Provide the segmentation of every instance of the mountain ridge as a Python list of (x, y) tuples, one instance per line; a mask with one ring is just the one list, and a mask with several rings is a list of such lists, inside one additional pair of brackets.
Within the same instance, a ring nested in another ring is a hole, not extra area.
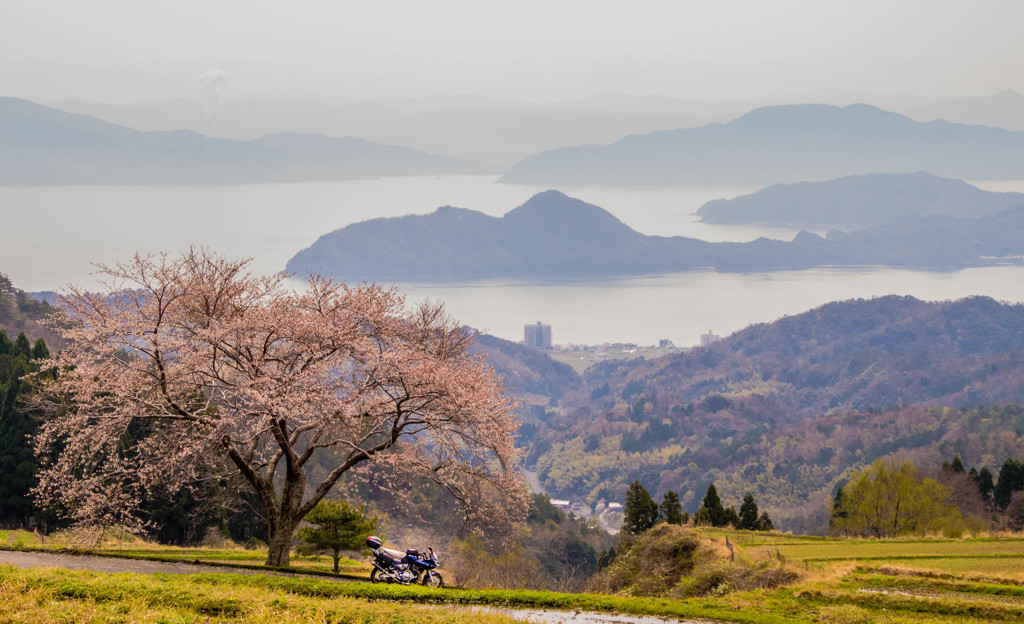
[(848, 233), (833, 231), (824, 238), (804, 231), (788, 242), (763, 238), (744, 243), (729, 242), (713, 243), (686, 237), (647, 236), (633, 230), (605, 210), (552, 189), (538, 194), (501, 218), (468, 209), (443, 207), (430, 214), (376, 219), (352, 224), (324, 235), (289, 259), (284, 270), (301, 275), (322, 273), (342, 279), (408, 282), (452, 282), (494, 278), (575, 279), (712, 269), (725, 272), (796, 270), (822, 266), (855, 266), (878, 265), (947, 271), (968, 267), (1020, 262), (1024, 252), (1024, 205), (973, 219), (961, 219), (940, 215), (925, 217), (909, 216), (891, 223)]
[(1024, 204), (1024, 193), (996, 193), (982, 190), (961, 180), (942, 178), (923, 172), (901, 174), (877, 173), (850, 176), (821, 182), (801, 182), (790, 184), (776, 184), (736, 198), (712, 200), (701, 206), (696, 213), (703, 222), (722, 224), (759, 223), (808, 226), (859, 227), (876, 226), (907, 216), (928, 216), (943, 215), (964, 218), (978, 217)]
[(83, 115), (61, 111), (16, 98), (0, 97), (0, 185), (119, 184), (223, 184), (345, 179), (379, 176), (494, 172), (493, 168), (396, 146), (388, 146), (355, 139), (338, 139), (321, 135), (269, 135), (253, 141), (213, 138), (188, 130), (153, 131), (143, 132)]
[(502, 176), (501, 182), (517, 184), (764, 184), (818, 180), (876, 172), (903, 172), (926, 171), (939, 176), (972, 179), (1009, 179), (1024, 176), (1024, 132), (1012, 132), (998, 128), (952, 123), (940, 120), (925, 123), (866, 104), (853, 104), (841, 108), (821, 103), (762, 107), (726, 123), (632, 135), (610, 144), (567, 147), (538, 153), (519, 162)]

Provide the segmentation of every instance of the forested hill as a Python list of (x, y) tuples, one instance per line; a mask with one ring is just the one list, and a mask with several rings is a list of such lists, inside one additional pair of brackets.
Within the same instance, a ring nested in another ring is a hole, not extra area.
[(891, 405), (927, 402), (954, 406), (1024, 400), (1024, 375), (1017, 382), (1012, 378), (1024, 362), (1024, 305), (999, 303), (989, 297), (974, 297), (952, 302), (926, 302), (910, 297), (888, 296), (879, 298), (830, 303), (805, 313), (748, 327), (713, 345), (642, 363), (628, 372), (594, 370), (587, 380), (592, 389), (597, 383), (608, 383), (621, 400), (653, 393), (676, 404), (698, 401), (711, 394), (767, 397), (792, 417), (809, 417), (834, 409), (884, 408)]
[(579, 376), (571, 366), (553, 360), (545, 353), (517, 343), (486, 334), (479, 334), (473, 351), (486, 353), (488, 365), (494, 368), (512, 392), (520, 396), (530, 394), (556, 398), (562, 396), (566, 391), (578, 389), (582, 382)]
[[(753, 449), (764, 447), (787, 429), (813, 440), (827, 464), (833, 453), (842, 457), (832, 469), (836, 479), (868, 452), (839, 454), (836, 450), (850, 443), (849, 437), (830, 439), (836, 428), (816, 430), (823, 414), (867, 413), (859, 427), (874, 428), (870, 414), (909, 405), (963, 407), (1024, 402), (1024, 307), (978, 297), (953, 302), (931, 303), (908, 297), (889, 297), (833, 303), (770, 323), (754, 325), (712, 345), (649, 361), (605, 364), (588, 370), (583, 390), (562, 397), (560, 411), (532, 434), (528, 461), (536, 463), (544, 486), (555, 496), (621, 497), (631, 480), (639, 478), (653, 492), (669, 489), (691, 494), (753, 464)], [(821, 474), (793, 472), (791, 491), (817, 491), (826, 486)], [(930, 445), (948, 437), (977, 440), (977, 431), (962, 427), (947, 432), (937, 423), (926, 438)], [(891, 453), (915, 445), (894, 440), (892, 427), (878, 431), (877, 452)], [(754, 483), (754, 467), (744, 483)], [(787, 507), (807, 503), (789, 500)]]
[(53, 311), (53, 307), (43, 301), (38, 300), (15, 286), (5, 274), (0, 273), (0, 326), (11, 339), (20, 333), (24, 333), (33, 339), (42, 338), (52, 347), (61, 345), (62, 341), (46, 326), (45, 321), (48, 315)]

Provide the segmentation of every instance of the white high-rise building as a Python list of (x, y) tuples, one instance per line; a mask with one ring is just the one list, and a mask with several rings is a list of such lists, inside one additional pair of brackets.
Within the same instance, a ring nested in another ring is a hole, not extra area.
[(706, 346), (718, 341), (722, 338), (715, 334), (710, 330), (705, 334), (701, 334), (700, 339), (700, 346)]
[(529, 347), (546, 350), (551, 349), (552, 345), (552, 341), (551, 326), (543, 324), (539, 321), (535, 324), (529, 324), (524, 326), (524, 345)]

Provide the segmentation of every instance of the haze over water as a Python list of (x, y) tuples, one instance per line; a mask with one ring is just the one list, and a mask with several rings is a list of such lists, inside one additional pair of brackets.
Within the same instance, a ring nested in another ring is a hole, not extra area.
[[(90, 263), (126, 261), (134, 251), (179, 251), (194, 243), (234, 257), (251, 256), (256, 273), (279, 272), (291, 256), (329, 231), (366, 219), (430, 212), (446, 203), (500, 217), (544, 189), (495, 183), (493, 176), (443, 176), (287, 184), (211, 186), (166, 186), (0, 187), (0, 206), (5, 206), (8, 241), (0, 250), (0, 265), (17, 287), (31, 291), (58, 289), (69, 283), (97, 288)], [(1024, 267), (992, 267), (944, 274), (883, 268), (829, 269), (742, 274), (694, 272), (592, 281), (550, 281), (498, 280), (461, 284), (401, 284), (410, 300), (441, 299), (460, 322), (510, 340), (522, 339), (522, 325), (540, 320), (552, 325), (555, 343), (600, 344), (608, 341), (653, 344), (664, 337), (683, 347), (697, 343), (699, 334), (711, 330), (723, 336), (753, 323), (771, 321), (830, 301), (890, 294), (911, 295), (929, 301), (984, 294), (1005, 301), (1024, 301)], [(561, 191), (607, 209), (633, 229), (649, 235), (680, 235), (714, 241), (746, 241), (762, 236), (790, 240), (797, 230), (701, 224), (693, 214), (705, 201), (748, 193), (752, 188), (663, 187), (559, 187)], [(1024, 181), (974, 184), (994, 191), (1024, 191)], [(46, 252), (39, 253), (38, 235), (46, 234)]]

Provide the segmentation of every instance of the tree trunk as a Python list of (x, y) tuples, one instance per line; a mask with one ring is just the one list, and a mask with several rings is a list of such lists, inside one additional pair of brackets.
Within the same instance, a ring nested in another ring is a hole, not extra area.
[(340, 551), (336, 550), (333, 553), (333, 560), (334, 564), (333, 569), (334, 573), (339, 573)]
[(294, 527), (289, 524), (286, 526), (278, 526), (276, 531), (269, 535), (268, 546), (268, 558), (265, 565), (277, 567), (288, 567), (290, 564), (290, 551)]

